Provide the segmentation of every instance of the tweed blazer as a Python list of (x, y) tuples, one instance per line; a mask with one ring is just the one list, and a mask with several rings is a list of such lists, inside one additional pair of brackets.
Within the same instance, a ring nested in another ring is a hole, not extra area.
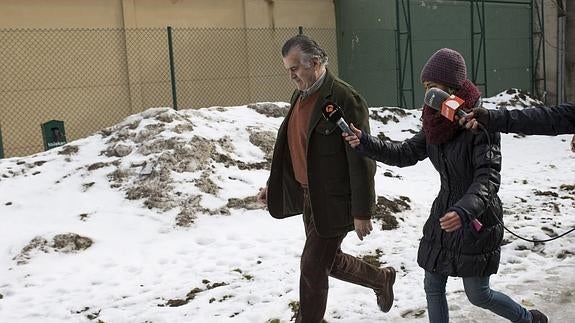
[[(307, 148), (307, 170), (309, 190), (314, 225), (320, 236), (331, 237), (343, 234), (354, 229), (353, 218), (370, 218), (375, 206), (374, 178), (375, 172), (375, 162), (358, 154), (343, 139), (337, 125), (325, 119), (320, 111), (326, 102), (334, 102), (342, 108), (346, 121), (369, 133), (368, 109), (366, 101), (348, 84), (337, 78), (328, 70), (323, 84), (319, 90), (319, 96), (312, 112), (308, 129)], [(274, 149), (268, 187), (267, 200), (269, 213), (276, 218), (284, 218), (303, 213), (303, 189), (295, 179), (287, 139), (288, 123), (294, 106), (299, 97), (299, 91), (295, 90), (290, 101), (291, 107), (279, 129)]]

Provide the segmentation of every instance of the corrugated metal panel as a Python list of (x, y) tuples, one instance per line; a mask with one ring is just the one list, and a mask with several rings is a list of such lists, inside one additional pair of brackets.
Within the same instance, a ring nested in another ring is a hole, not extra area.
[[(491, 96), (512, 87), (519, 88), (529, 91), (532, 87), (532, 60), (533, 54), (531, 17), (532, 7), (531, 1), (519, 0), (498, 1), (464, 0), (455, 1), (423, 0), (336, 0), (336, 12), (338, 36), (339, 75), (358, 89), (372, 106), (389, 105), (403, 105), (407, 107), (419, 107), (423, 92), (420, 82), (419, 74), (428, 57), (438, 49), (445, 47), (452, 48), (462, 53), (466, 60), (469, 78), (479, 84), (484, 96)], [(412, 91), (404, 100), (400, 100), (401, 95)], [(414, 83), (411, 89), (411, 79)]]
[(338, 42), (339, 75), (346, 81), (359, 90), (366, 100), (372, 105), (381, 105), (385, 102), (397, 102), (396, 69), (396, 54), (397, 50), (395, 42), (395, 16), (394, 1), (368, 0), (355, 0), (353, 1), (336, 1), (337, 34)]

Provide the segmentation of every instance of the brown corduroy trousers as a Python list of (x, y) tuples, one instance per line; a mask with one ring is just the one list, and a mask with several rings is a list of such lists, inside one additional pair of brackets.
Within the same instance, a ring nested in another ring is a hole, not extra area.
[[(344, 281), (374, 289), (384, 288), (384, 276), (378, 268), (355, 257), (342, 252), (340, 246), (346, 234), (327, 238), (320, 237), (315, 229), (308, 191), (304, 188), (304, 202), (303, 215), (306, 237), (305, 243), (301, 258), (300, 269), (300, 303), (299, 312), (296, 319), (296, 323), (320, 323), (325, 313), (328, 293), (328, 277), (330, 276)], [(374, 301), (377, 299), (374, 293)]]

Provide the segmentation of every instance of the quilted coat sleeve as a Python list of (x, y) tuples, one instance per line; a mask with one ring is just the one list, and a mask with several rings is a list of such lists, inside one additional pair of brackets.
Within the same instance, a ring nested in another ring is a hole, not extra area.
[[(374, 161), (355, 153), (349, 145), (344, 145), (348, 164), (350, 165), (348, 169), (351, 189), (351, 213), (353, 217), (364, 218), (369, 218), (373, 212), (375, 200), (374, 179), (376, 166)], [(345, 116), (347, 121), (365, 129), (369, 134), (369, 112), (367, 103), (356, 91), (349, 91), (343, 104), (345, 108)]]
[(571, 134), (575, 134), (575, 105), (571, 103), (566, 103), (557, 106), (529, 108), (520, 110), (509, 110), (505, 109), (489, 110), (489, 122), (488, 129), (493, 132), (516, 133), (522, 133), (528, 135), (548, 135)]
[(419, 161), (423, 160), (428, 157), (427, 153), (425, 136), (422, 130), (413, 137), (402, 142), (397, 142), (383, 141), (378, 138), (363, 132), (360, 144), (357, 148), (358, 152), (370, 158), (384, 163), (388, 165), (403, 167), (415, 165)]

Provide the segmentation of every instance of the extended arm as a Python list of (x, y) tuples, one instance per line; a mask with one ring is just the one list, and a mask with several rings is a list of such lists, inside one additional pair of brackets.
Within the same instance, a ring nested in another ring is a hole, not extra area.
[(490, 110), (483, 108), (478, 108), (473, 111), (467, 119), (462, 120), (466, 128), (473, 129), (477, 129), (479, 125), (487, 126), (487, 130), (493, 132), (516, 133), (522, 133), (528, 135), (548, 135), (575, 134), (575, 105), (571, 103), (566, 103), (557, 106), (528, 108), (520, 110), (510, 110), (504, 109)]

